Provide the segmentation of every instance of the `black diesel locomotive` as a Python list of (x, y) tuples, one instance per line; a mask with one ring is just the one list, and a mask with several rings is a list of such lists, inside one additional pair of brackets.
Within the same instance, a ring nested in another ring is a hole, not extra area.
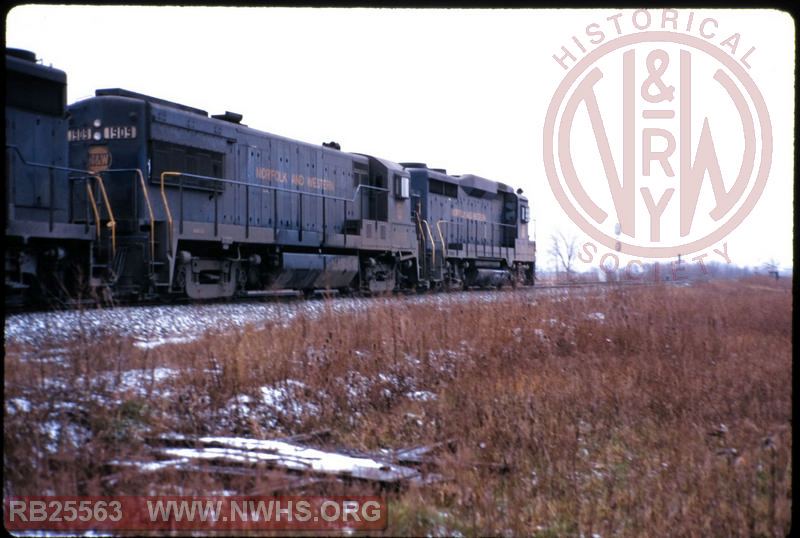
[(7, 305), (20, 305), (57, 297), (75, 297), (86, 288), (91, 247), (96, 233), (95, 225), (86, 219), (87, 205), (71, 204), (72, 190), (86, 186), (71, 180), (68, 165), (68, 153), (66, 109), (66, 75), (63, 71), (38, 64), (34, 53), (16, 49), (6, 49), (6, 96), (5, 119), (6, 159), (5, 226), (5, 301)]
[(204, 111), (120, 89), (107, 89), (69, 107), (70, 165), (101, 177), (107, 191), (112, 214), (99, 207), (105, 254), (105, 280), (117, 296), (144, 296), (167, 293), (210, 298), (262, 293), (273, 289), (387, 291), (403, 289), (533, 282), (535, 247), (527, 237), (528, 201), (508, 186), (474, 176), (454, 177), (418, 164), (401, 165), (371, 156), (342, 152), (333, 144), (318, 146), (262, 132), (241, 124), (241, 116), (230, 112), (210, 117)]
[[(43, 236), (63, 248), (68, 234), (69, 258), (80, 262), (77, 272), (90, 290), (107, 299), (140, 300), (186, 296), (199, 300), (273, 293), (277, 290), (366, 292), (534, 284), (535, 243), (528, 238), (529, 205), (526, 198), (506, 185), (472, 175), (454, 176), (420, 163), (400, 164), (371, 156), (344, 152), (335, 143), (314, 145), (248, 128), (234, 112), (211, 116), (206, 111), (120, 89), (106, 89), (68, 107), (66, 116), (55, 111), (53, 117), (69, 124), (54, 131), (52, 140), (35, 142), (36, 150), (11, 143), (6, 152), (29, 166), (38, 150), (68, 147), (69, 163), (50, 165), (50, 188), (59, 192), (47, 199), (63, 210), (40, 213), (30, 227), (7, 220), (7, 242), (10, 231), (47, 229)], [(6, 185), (14, 185), (23, 181), (10, 166)], [(52, 249), (42, 245), (36, 256), (49, 257)]]

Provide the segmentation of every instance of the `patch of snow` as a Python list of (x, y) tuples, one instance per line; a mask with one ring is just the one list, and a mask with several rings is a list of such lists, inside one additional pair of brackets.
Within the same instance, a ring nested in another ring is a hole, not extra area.
[(47, 435), (50, 441), (45, 444), (44, 448), (47, 452), (54, 453), (58, 451), (59, 444), (63, 442), (71, 445), (76, 448), (83, 446), (91, 437), (91, 432), (82, 426), (74, 423), (69, 423), (65, 425), (56, 420), (49, 420), (40, 425), (41, 431)]
[(23, 413), (27, 413), (31, 411), (31, 404), (29, 400), (22, 398), (12, 398), (6, 401), (6, 412), (10, 415), (15, 415), (18, 411)]
[(412, 400), (425, 402), (434, 400), (438, 397), (436, 394), (429, 391), (414, 391), (406, 394), (406, 398), (407, 397)]
[(306, 389), (306, 385), (299, 381), (290, 379), (282, 382), (281, 386), (264, 386), (260, 388), (261, 394), (261, 403), (268, 408), (295, 420), (318, 413), (320, 409), (316, 405), (310, 402), (301, 403), (302, 398), (296, 396)]
[(142, 340), (134, 342), (134, 346), (143, 349), (152, 349), (165, 344), (188, 343), (196, 339), (190, 336), (183, 337), (176, 336), (174, 337), (165, 337), (152, 340)]
[(137, 461), (122, 461), (114, 460), (108, 461), (109, 465), (124, 467), (134, 467), (143, 472), (155, 472), (179, 465), (189, 463), (190, 460), (186, 458), (181, 458), (181, 459), (158, 461), (143, 462)]
[(401, 478), (412, 478), (418, 474), (417, 470), (392, 465), (366, 457), (356, 457), (309, 448), (280, 441), (225, 437), (202, 437), (197, 442), (207, 445), (221, 445), (201, 448), (169, 448), (159, 449), (162, 453), (172, 457), (215, 460), (223, 459), (243, 463), (268, 462), (298, 471), (310, 471), (340, 475), (357, 476), (366, 478), (394, 480)]
[[(137, 389), (141, 388), (142, 382), (147, 381), (162, 382), (181, 375), (181, 371), (166, 367), (158, 367), (151, 369), (138, 369), (123, 371), (120, 375), (120, 389)], [(112, 376), (114, 373), (105, 375)]]

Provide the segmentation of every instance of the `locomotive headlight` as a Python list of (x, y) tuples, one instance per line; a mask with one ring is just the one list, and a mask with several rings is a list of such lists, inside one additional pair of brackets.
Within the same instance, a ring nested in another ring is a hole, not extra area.
[(95, 128), (99, 128), (102, 124), (101, 119), (100, 120), (99, 118), (94, 120), (93, 125)]
[(93, 137), (95, 141), (99, 141), (102, 140), (102, 132), (100, 131), (95, 131), (93, 135)]

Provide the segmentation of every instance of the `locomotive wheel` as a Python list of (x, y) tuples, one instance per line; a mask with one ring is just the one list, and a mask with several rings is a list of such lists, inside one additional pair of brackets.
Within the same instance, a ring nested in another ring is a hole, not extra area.
[(174, 280), (173, 289), (176, 291), (186, 293), (186, 275), (187, 269), (185, 265), (180, 265), (176, 270)]

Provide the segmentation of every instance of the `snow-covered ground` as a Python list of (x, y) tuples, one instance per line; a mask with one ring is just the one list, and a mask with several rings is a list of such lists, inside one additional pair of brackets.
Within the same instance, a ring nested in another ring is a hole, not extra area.
[[(35, 386), (34, 392), (23, 391), (5, 401), (6, 414), (17, 421), (36, 416), (35, 430), (42, 442), (35, 450), (38, 458), (56, 453), (63, 447), (79, 449), (94, 435), (90, 427), (72, 418), (89, 415), (94, 407), (118, 408), (145, 401), (169, 401), (176, 398), (174, 382), (183, 372), (163, 366), (141, 369), (110, 368), (87, 379), (83, 376), (73, 377), (70, 344), (88, 339), (132, 338), (138, 348), (151, 348), (162, 344), (188, 342), (210, 331), (225, 331), (251, 325), (257, 328), (288, 323), (300, 316), (310, 318), (368, 308), (388, 299), (381, 298), (339, 298), (331, 300), (133, 307), (16, 314), (5, 319), (5, 346), (14, 343), (22, 347), (20, 360), (49, 365), (47, 373)], [(418, 476), (418, 471), (371, 458), (328, 452), (275, 440), (218, 437), (198, 440), (207, 447), (152, 447), (152, 453), (140, 462), (115, 462), (122, 467), (131, 465), (143, 472), (174, 466), (189, 468), (203, 461), (225, 461), (230, 464), (260, 462), (288, 470), (350, 476), (379, 481), (409, 480)], [(275, 384), (262, 386), (254, 392), (235, 394), (213, 412), (222, 429), (237, 429), (238, 425), (256, 422), (269, 431), (279, 432), (287, 425), (297, 424), (319, 413), (319, 405), (330, 404), (331, 395), (310, 390), (301, 380), (287, 379)], [(420, 402), (436, 400), (437, 395), (420, 387), (408, 375), (402, 382), (390, 372), (369, 377), (351, 370), (331, 382), (345, 386), (350, 408), (359, 408), (375, 386), (381, 387), (380, 394), (387, 398), (397, 397)], [(450, 295), (415, 296), (404, 298), (410, 302), (435, 301), (445, 307), (465, 299), (484, 301), (482, 293), (455, 298)], [(443, 370), (449, 369), (457, 352), (432, 353), (431, 360), (441, 361)], [(119, 426), (131, 435), (143, 435), (134, 415), (131, 423)], [(38, 399), (40, 388), (50, 391), (56, 402), (53, 407)], [(73, 384), (89, 389), (77, 397)], [(490, 294), (485, 300), (496, 300)], [(369, 354), (355, 349), (356, 354)]]
[[(12, 343), (21, 347), (20, 360), (51, 365), (31, 392), (23, 391), (5, 401), (6, 415), (15, 420), (36, 416), (38, 434), (43, 443), (35, 449), (40, 458), (57, 452), (64, 446), (79, 450), (93, 434), (90, 427), (72, 418), (89, 415), (95, 407), (120, 408), (149, 401), (170, 401), (177, 398), (174, 381), (184, 374), (176, 369), (157, 365), (143, 369), (109, 368), (90, 379), (72, 374), (71, 344), (92, 339), (132, 338), (134, 345), (145, 350), (163, 344), (189, 342), (210, 331), (221, 332), (250, 325), (259, 328), (289, 323), (299, 317), (311, 318), (369, 308), (391, 299), (379, 298), (338, 298), (331, 300), (252, 302), (243, 303), (129, 307), (18, 314), (5, 318), (5, 345)], [(143, 472), (174, 466), (185, 468), (204, 461), (225, 461), (230, 464), (262, 462), (292, 471), (302, 470), (338, 475), (344, 474), (382, 481), (405, 480), (417, 477), (418, 471), (371, 458), (328, 452), (275, 440), (211, 437), (198, 440), (205, 447), (154, 446), (148, 458), (134, 462), (116, 462), (120, 467), (133, 466)], [(215, 425), (225, 431), (237, 431), (254, 422), (277, 434), (318, 414), (321, 405), (332, 405), (331, 393), (311, 389), (300, 379), (285, 379), (277, 383), (260, 386), (257, 390), (235, 394), (209, 413), (219, 422)], [(389, 371), (370, 376), (350, 370), (331, 380), (331, 387), (344, 386), (348, 405), (356, 418), (376, 387), (381, 397), (421, 403), (435, 401), (439, 396), (413, 375), (398, 376)], [(413, 296), (402, 298), (409, 303), (433, 303), (443, 311), (467, 303), (490, 303), (502, 299), (504, 292), (470, 292), (466, 293)], [(468, 359), (466, 349), (429, 351), (425, 364), (436, 364), (444, 375)], [(125, 435), (143, 435), (134, 412), (130, 422), (119, 425)], [(37, 399), (42, 388), (54, 398), (55, 406)], [(407, 418), (422, 426), (424, 417), (409, 413)], [(369, 360), (369, 351), (354, 350), (355, 354)], [(422, 359), (408, 356), (410, 369)], [(167, 411), (162, 420), (180, 422)], [(85, 389), (79, 399), (72, 384)]]
[[(166, 343), (186, 342), (210, 330), (219, 331), (250, 325), (261, 327), (278, 323), (286, 324), (299, 315), (315, 317), (325, 312), (345, 312), (364, 308), (388, 298), (336, 298), (331, 300), (283, 301), (173, 305), (163, 306), (123, 306), (105, 309), (91, 309), (13, 314), (5, 318), (5, 342), (15, 341), (21, 344), (37, 345), (46, 339), (49, 345), (114, 334), (135, 338), (139, 347), (150, 347)], [(466, 301), (493, 302), (504, 296), (504, 292), (466, 292), (447, 294), (434, 294), (404, 297), (411, 303), (430, 302), (444, 306)]]
[(188, 341), (210, 330), (220, 331), (252, 324), (259, 326), (278, 323), (286, 323), (300, 314), (315, 316), (328, 308), (344, 311), (358, 306), (360, 299), (338, 299), (334, 301), (253, 302), (243, 303), (154, 306), (126, 306), (107, 309), (94, 309), (25, 313), (8, 316), (5, 320), (5, 340), (35, 345), (45, 339), (51, 344), (74, 341), (78, 338), (115, 334), (135, 338), (140, 347), (149, 347), (163, 343)]

